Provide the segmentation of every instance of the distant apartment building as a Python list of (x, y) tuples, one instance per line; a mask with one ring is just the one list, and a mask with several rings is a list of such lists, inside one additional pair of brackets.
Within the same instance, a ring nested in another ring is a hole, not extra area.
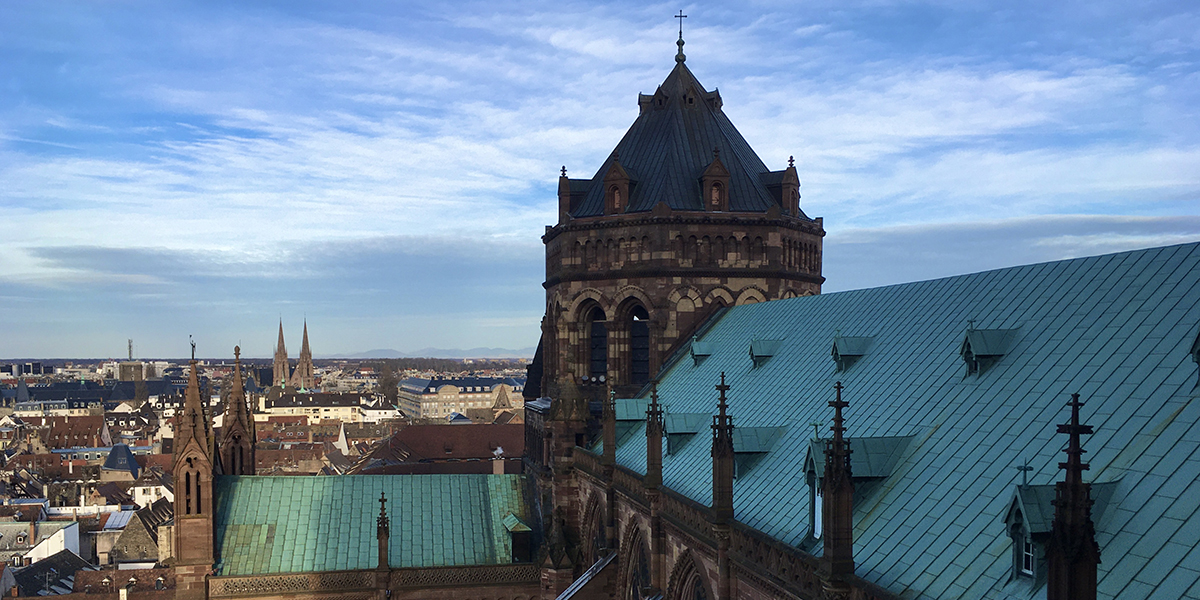
[(503, 389), (516, 409), (523, 406), (522, 393), (526, 380), (521, 377), (464, 377), (460, 378), (406, 378), (399, 383), (399, 408), (408, 416), (414, 418), (443, 418), (453, 413), (466, 414), (467, 409), (484, 409), (492, 407)]
[(347, 423), (359, 423), (364, 421), (364, 412), (377, 404), (373, 394), (352, 393), (307, 392), (285, 392), (277, 395), (271, 394), (263, 398), (259, 415), (255, 415), (256, 419), (262, 420), (264, 416), (306, 416), (312, 424), (322, 420), (335, 420)]
[(75, 398), (32, 400), (25, 402), (16, 402), (13, 407), (14, 416), (22, 418), (59, 416), (57, 417), (94, 415), (103, 413), (103, 399), (99, 397), (85, 398)]

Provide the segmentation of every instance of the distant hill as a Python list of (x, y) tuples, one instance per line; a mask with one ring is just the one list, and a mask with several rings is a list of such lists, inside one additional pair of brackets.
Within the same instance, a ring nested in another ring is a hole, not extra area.
[(424, 348), (410, 352), (403, 352), (392, 349), (376, 349), (357, 353), (323, 356), (319, 358), (376, 359), (401, 358), (532, 358), (537, 348), (531, 347), (520, 349), (494, 348), (479, 347), (468, 349), (454, 349)]

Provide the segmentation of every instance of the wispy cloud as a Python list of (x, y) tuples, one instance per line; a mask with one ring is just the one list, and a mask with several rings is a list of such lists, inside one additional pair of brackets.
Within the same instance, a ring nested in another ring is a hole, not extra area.
[[(12, 344), (62, 355), (75, 343), (99, 347), (147, 314), (163, 321), (140, 335), (165, 342), (182, 314), (226, 334), (293, 310), (339, 326), (330, 352), (406, 346), (379, 337), (383, 332), (419, 346), (527, 346), (537, 334), (542, 227), (555, 219), (555, 175), (564, 163), (573, 176), (590, 176), (636, 116), (636, 92), (651, 92), (674, 64), (674, 4), (535, 2), (501, 7), (490, 4), (362, 5), (356, 13), (331, 13), (317, 7), (222, 4), (182, 7), (81, 5), (58, 14), (16, 6), (0, 31), (0, 181), (0, 294), (58, 308), (29, 324), (12, 324)], [(869, 285), (997, 266), (980, 256), (1035, 260), (1086, 251), (1199, 238), (1192, 220), (1200, 211), (1200, 40), (1195, 33), (1200, 11), (1186, 5), (1091, 4), (1087, 9), (982, 3), (760, 3), (685, 7), (688, 64), (706, 85), (721, 88), (726, 111), (769, 166), (797, 156), (807, 213), (826, 217), (830, 287)], [(944, 252), (917, 271), (875, 267), (843, 253), (906, 255), (920, 243)], [(1029, 253), (988, 250), (1010, 239), (1024, 239)], [(1041, 227), (1046, 222), (1074, 229), (1074, 237)], [(1148, 222), (1183, 224), (1154, 234)], [(91, 332), (78, 323), (110, 323)]]

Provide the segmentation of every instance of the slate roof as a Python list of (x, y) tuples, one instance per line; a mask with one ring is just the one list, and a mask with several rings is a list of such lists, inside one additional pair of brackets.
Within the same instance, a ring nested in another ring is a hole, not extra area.
[[(701, 336), (715, 351), (704, 361), (677, 360), (662, 373), (657, 390), (669, 413), (713, 413), (717, 396), (713, 388), (723, 370), (728, 377), (730, 411), (737, 427), (784, 427), (785, 431), (755, 467), (735, 480), (735, 518), (782, 541), (808, 548), (808, 492), (804, 470), (815, 421), (829, 425), (834, 381), (845, 383), (847, 434), (855, 438), (912, 437), (898, 457), (882, 457), (888, 476), (856, 497), (854, 543), (857, 574), (907, 598), (982, 598), (1029, 597), (1034, 591), (1010, 582), (1012, 544), (1003, 524), (1021, 474), (1015, 467), (1029, 459), (1029, 485), (1046, 486), (1059, 479), (1065, 438), (1054, 430), (1068, 418), (1068, 394), (1078, 391), (1085, 403), (1081, 418), (1096, 431), (1083, 439), (1088, 481), (1112, 484), (1111, 502), (1097, 518), (1100, 598), (1200, 597), (1200, 399), (1196, 358), (1188, 354), (1200, 330), (1200, 245), (1196, 243), (1003, 269), (921, 282), (731, 307)], [(711, 505), (711, 457), (706, 431), (663, 459), (663, 484), (705, 505)], [(960, 348), (971, 320), (978, 329), (1017, 329), (1017, 335), (1002, 357), (981, 374), (968, 376)], [(830, 349), (838, 335), (872, 337), (869, 352), (841, 373), (836, 372)], [(644, 473), (644, 423), (618, 444), (618, 463)], [(783, 339), (774, 356), (757, 367), (746, 353), (751, 339)]]
[[(706, 91), (682, 61), (677, 64), (652, 96), (639, 95), (640, 114), (615, 148), (616, 159), (634, 182), (629, 191), (628, 212), (648, 212), (661, 201), (675, 210), (704, 211), (700, 177), (714, 159), (713, 148), (719, 149), (720, 161), (730, 173), (728, 196), (730, 211), (763, 213), (780, 202), (766, 186), (782, 181), (782, 172), (771, 172), (722, 111), (719, 91)], [(587, 191), (571, 214), (575, 218), (602, 215), (604, 208), (604, 180), (615, 159), (611, 152), (591, 180), (570, 180), (572, 192)]]
[(522, 494), (523, 479), (518, 475), (421, 475), (417, 476), (347, 475), (332, 477), (245, 476), (218, 476), (215, 481), (218, 575), (244, 575), (293, 572), (309, 572), (375, 568), (377, 564), (376, 520), (380, 493), (387, 494), (390, 523), (390, 563), (393, 568), (503, 564), (511, 562), (511, 540), (502, 520), (511, 513), (527, 523), (532, 522)]
[(111, 470), (126, 471), (130, 473), (135, 480), (138, 477), (140, 468), (133, 453), (128, 445), (124, 444), (115, 444), (108, 454), (102, 467), (103, 470)]
[(457, 387), (461, 390), (468, 389), (465, 393), (474, 393), (489, 392), (497, 385), (506, 384), (513, 388), (515, 392), (520, 392), (525, 386), (525, 378), (519, 377), (475, 377), (431, 378), (407, 378), (399, 382), (399, 388), (413, 394), (427, 394), (436, 393), (439, 388), (446, 385)]
[(76, 573), (80, 571), (94, 571), (98, 569), (67, 548), (30, 565), (13, 569), (13, 573), (21, 596), (38, 596), (71, 594)]

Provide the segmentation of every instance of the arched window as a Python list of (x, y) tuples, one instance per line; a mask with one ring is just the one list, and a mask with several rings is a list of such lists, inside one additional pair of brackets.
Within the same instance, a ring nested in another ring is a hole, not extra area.
[(714, 182), (710, 191), (710, 203), (712, 210), (719, 210), (721, 207), (722, 187), (719, 182)]
[(594, 383), (606, 382), (607, 374), (608, 334), (603, 310), (597, 306), (589, 311), (587, 319), (589, 331), (589, 364), (588, 375)]
[(622, 204), (621, 191), (619, 187), (614, 185), (615, 186), (610, 187), (610, 193), (612, 201), (613, 212), (620, 212)]
[(650, 357), (649, 314), (643, 306), (636, 306), (630, 313), (630, 320), (629, 327), (631, 339), (630, 378), (630, 383), (641, 386), (649, 381)]
[(630, 557), (628, 587), (626, 596), (627, 600), (641, 600), (648, 597), (643, 593), (650, 588), (651, 584), (649, 569), (649, 553), (644, 540), (638, 535), (638, 540), (634, 547), (632, 556)]

